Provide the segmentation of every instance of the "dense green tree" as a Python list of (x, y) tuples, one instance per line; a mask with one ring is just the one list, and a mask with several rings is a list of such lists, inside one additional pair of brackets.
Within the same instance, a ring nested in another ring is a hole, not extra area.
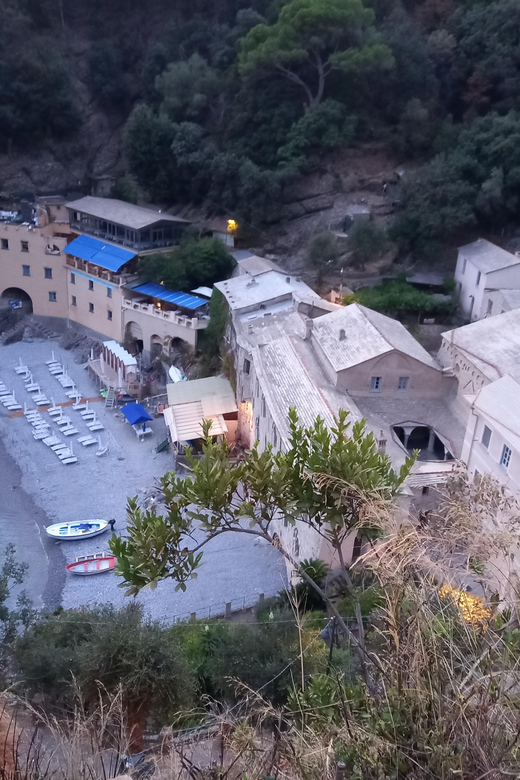
[(434, 250), (441, 240), (459, 229), (475, 223), (502, 225), (515, 216), (520, 199), (520, 117), (515, 111), (503, 116), (492, 114), (474, 121), (459, 132), (454, 148), (438, 155), (415, 174), (405, 179), (403, 190), (403, 211), (396, 221), (391, 233), (407, 245), (427, 252)]
[(367, 262), (379, 259), (388, 246), (388, 240), (385, 232), (382, 228), (370, 221), (355, 221), (349, 229), (347, 243), (348, 248), (351, 253), (354, 264), (364, 267)]
[(516, 0), (495, 0), (495, 2), (463, 5), (454, 16), (450, 28), (456, 40), (456, 54), (449, 75), (457, 102), (452, 108), (460, 115), (466, 110), (473, 114), (481, 114), (488, 110), (508, 111), (520, 109), (520, 64), (518, 58), (520, 42), (520, 3)]
[[(194, 459), (188, 448), (187, 455), (191, 473), (184, 479), (171, 472), (161, 479), (167, 513), (164, 517), (138, 507), (137, 498), (128, 499), (129, 523), (125, 539), (113, 537), (110, 545), (118, 560), (118, 570), (128, 586), (128, 594), (135, 594), (144, 586), (156, 587), (159, 581), (170, 578), (177, 582), (177, 589), (185, 590), (190, 579), (196, 575), (206, 544), (223, 533), (245, 533), (259, 537), (274, 545), (307, 583), (325, 599), (342, 630), (350, 639), (363, 670), (367, 665), (362, 618), (359, 607), (357, 611), (357, 636), (352, 633), (333, 604), (309, 575), (294, 559), (275, 532), (274, 521), (281, 514), (291, 523), (306, 522), (319, 534), (328, 539), (338, 555), (343, 574), (352, 593), (352, 581), (342, 553), (343, 541), (354, 532), (376, 536), (379, 515), (397, 493), (413, 462), (408, 458), (398, 474), (393, 470), (388, 456), (379, 452), (373, 434), (367, 432), (362, 421), (349, 425), (346, 412), (341, 411), (332, 429), (328, 429), (320, 418), (308, 429), (300, 427), (295, 410), (290, 411), (290, 446), (286, 453), (274, 453), (270, 445), (260, 453), (257, 443), (242, 462), (231, 463), (228, 443), (213, 441), (208, 420), (204, 424), (203, 459)], [(196, 527), (196, 540), (191, 536)]]
[(151, 108), (144, 104), (139, 104), (133, 110), (125, 127), (125, 151), (132, 170), (141, 186), (145, 187), (154, 198), (168, 197), (173, 180), (173, 171), (174, 167), (171, 152), (171, 146), (173, 135), (172, 125), (166, 117), (159, 117), (155, 115)]
[(306, 114), (293, 124), (287, 134), (284, 145), (278, 150), (278, 156), (283, 165), (298, 170), (304, 170), (309, 163), (309, 150), (329, 150), (343, 145), (347, 145), (354, 139), (357, 121), (355, 116), (348, 116), (346, 108), (343, 104), (328, 98), (311, 112)]
[(164, 632), (159, 624), (144, 619), (141, 607), (130, 605), (120, 611), (108, 606), (92, 610), (60, 611), (41, 620), (18, 639), (14, 654), (14, 661), (21, 681), (29, 688), (45, 694), (51, 703), (63, 706), (69, 702), (78, 686), (81, 697), (88, 706), (96, 705), (99, 695), (114, 695), (122, 688), (123, 703), (131, 728), (138, 728), (140, 733), (148, 716), (169, 715), (181, 705), (190, 703), (193, 684), (185, 659), (175, 639)]
[(330, 232), (325, 231), (314, 236), (309, 244), (306, 254), (306, 262), (317, 271), (318, 282), (321, 283), (323, 275), (327, 268), (333, 265), (340, 255), (340, 251), (336, 237)]
[(253, 27), (243, 40), (239, 61), (240, 71), (245, 74), (259, 67), (271, 68), (300, 88), (304, 93), (306, 111), (315, 108), (323, 99), (327, 77), (334, 68), (346, 73), (353, 72), (368, 66), (391, 63), (391, 51), (384, 45), (370, 39), (366, 32), (374, 20), (374, 13), (363, 6), (361, 0), (290, 0), (281, 8), (277, 21), (272, 24), (261, 24)]
[(171, 290), (189, 290), (202, 285), (212, 285), (216, 281), (228, 278), (234, 268), (235, 262), (223, 242), (216, 238), (206, 238), (198, 239), (189, 236), (185, 238), (179, 247), (170, 252), (147, 256), (142, 259), (141, 271), (142, 275), (155, 282), (162, 283)]
[(344, 296), (345, 303), (349, 304), (355, 302), (389, 315), (396, 317), (412, 313), (417, 314), (450, 311), (453, 307), (452, 302), (440, 301), (431, 294), (416, 288), (405, 282), (394, 281), (369, 288), (364, 288), (351, 295)]
[(222, 91), (219, 78), (215, 70), (210, 67), (205, 59), (194, 53), (189, 59), (171, 63), (157, 79), (156, 88), (162, 98), (161, 109), (172, 121), (189, 120), (199, 120), (205, 116), (209, 117), (211, 111), (216, 109), (219, 95)]

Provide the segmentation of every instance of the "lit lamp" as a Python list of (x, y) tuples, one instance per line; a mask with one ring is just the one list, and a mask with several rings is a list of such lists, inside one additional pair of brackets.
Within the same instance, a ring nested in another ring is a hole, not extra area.
[(233, 233), (237, 231), (238, 227), (236, 220), (232, 219), (228, 219), (227, 222), (227, 232), (229, 233)]

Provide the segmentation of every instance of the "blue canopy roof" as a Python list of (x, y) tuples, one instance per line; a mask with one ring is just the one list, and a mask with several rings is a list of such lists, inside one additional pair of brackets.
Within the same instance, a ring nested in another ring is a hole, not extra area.
[(176, 292), (171, 291), (159, 284), (150, 282), (133, 288), (134, 292), (153, 297), (179, 306), (184, 308), (194, 310), (206, 304), (208, 301), (186, 293)]
[(82, 260), (87, 261), (114, 272), (118, 271), (122, 266), (136, 255), (136, 252), (118, 247), (86, 235), (81, 235), (65, 247), (64, 252)]
[(143, 423), (147, 421), (151, 421), (152, 417), (148, 413), (143, 406), (137, 403), (129, 403), (122, 407), (121, 411), (131, 425)]

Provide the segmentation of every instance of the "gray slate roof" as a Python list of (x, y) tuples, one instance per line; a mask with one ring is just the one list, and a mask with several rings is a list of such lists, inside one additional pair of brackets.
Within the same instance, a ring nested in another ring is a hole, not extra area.
[(520, 308), (514, 310), (480, 320), (442, 334), (447, 341), (465, 352), (469, 361), (475, 365), (486, 377), (493, 381), (508, 374), (520, 382)]
[[(400, 322), (356, 303), (320, 317), (314, 321), (313, 336), (327, 357), (335, 371), (347, 369), (394, 350), (412, 357), (430, 367), (440, 370), (440, 366), (435, 361)], [(345, 338), (340, 340), (340, 330), (345, 331)]]
[(186, 220), (164, 213), (115, 199), (87, 196), (66, 204), (67, 208), (75, 210), (134, 229), (140, 229), (161, 221), (189, 224)]
[(479, 238), (474, 242), (459, 248), (459, 254), (472, 263), (481, 272), (487, 273), (499, 270), (516, 265), (520, 265), (520, 258), (501, 248), (483, 238)]

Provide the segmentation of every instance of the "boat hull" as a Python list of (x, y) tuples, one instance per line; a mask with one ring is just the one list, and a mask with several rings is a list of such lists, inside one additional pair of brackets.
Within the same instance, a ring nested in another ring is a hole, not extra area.
[(65, 569), (71, 573), (80, 576), (90, 576), (102, 574), (114, 571), (116, 561), (114, 556), (107, 556), (102, 558), (96, 558), (85, 560), (80, 560), (66, 566)]
[(45, 530), (47, 535), (53, 539), (64, 540), (76, 540), (88, 538), (104, 533), (108, 529), (109, 525), (105, 520), (88, 520), (80, 522), (59, 523), (48, 526)]

